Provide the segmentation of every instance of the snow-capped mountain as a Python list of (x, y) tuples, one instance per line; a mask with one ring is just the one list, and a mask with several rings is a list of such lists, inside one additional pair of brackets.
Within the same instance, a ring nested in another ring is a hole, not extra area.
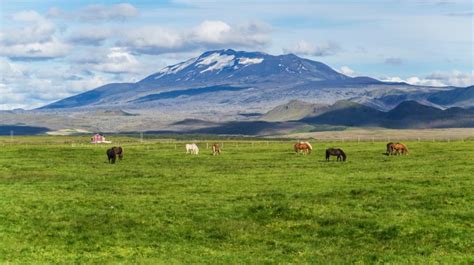
[(447, 90), (447, 88), (417, 87), (399, 83), (386, 83), (367, 77), (349, 77), (338, 72), (323, 63), (302, 58), (292, 54), (274, 56), (265, 53), (238, 51), (227, 49), (206, 52), (199, 56), (177, 64), (166, 67), (136, 83), (109, 84), (75, 96), (64, 99), (46, 106), (41, 109), (124, 108), (133, 109), (160, 109), (188, 111), (218, 111), (231, 110), (235, 112), (246, 110), (262, 112), (293, 99), (301, 99), (315, 103), (331, 104), (339, 100), (350, 99), (383, 109), (384, 103), (375, 99), (388, 95), (429, 93)]
[(211, 51), (204, 53), (200, 56), (175, 65), (169, 66), (150, 76), (139, 82), (142, 83), (152, 83), (175, 86), (179, 84), (199, 84), (208, 85), (223, 82), (229, 82), (242, 84), (260, 82), (265, 80), (286, 79), (290, 78), (299, 82), (306, 81), (337, 80), (346, 80), (348, 77), (333, 70), (325, 64), (305, 59), (300, 58), (292, 54), (278, 56), (274, 56), (258, 52), (245, 52), (228, 49), (227, 50)]

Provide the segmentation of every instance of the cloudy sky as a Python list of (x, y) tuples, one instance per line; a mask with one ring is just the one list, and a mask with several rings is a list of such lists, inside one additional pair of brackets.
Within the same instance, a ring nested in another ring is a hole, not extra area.
[(124, 2), (118, 1), (0, 0), (0, 109), (24, 108), (29, 109), (112, 82), (135, 82), (157, 71), (164, 66), (182, 61), (211, 49), (231, 48), (239, 50), (260, 51), (275, 54), (291, 53), (326, 63), (336, 70), (351, 76), (364, 75), (384, 80), (405, 81), (413, 84), (466, 86), (474, 84), (474, 28), (474, 11), (472, 0), (334, 0), (208, 1), (177, 0), (163, 1), (148, 0)]

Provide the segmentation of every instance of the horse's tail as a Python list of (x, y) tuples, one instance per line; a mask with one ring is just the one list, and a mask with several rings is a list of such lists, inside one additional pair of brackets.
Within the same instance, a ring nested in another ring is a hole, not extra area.
[(329, 149), (326, 149), (325, 153), (326, 155), (326, 160), (329, 160), (330, 156), (330, 152)]
[(298, 153), (298, 149), (299, 143), (295, 143), (294, 146), (294, 150), (297, 154)]
[(339, 149), (342, 157), (343, 159), (343, 161), (345, 161), (347, 156), (346, 155), (342, 149)]

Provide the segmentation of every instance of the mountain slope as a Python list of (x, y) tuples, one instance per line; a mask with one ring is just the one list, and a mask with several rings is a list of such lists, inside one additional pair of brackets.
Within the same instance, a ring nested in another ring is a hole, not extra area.
[(299, 100), (292, 100), (287, 103), (277, 106), (260, 117), (260, 120), (267, 121), (283, 121), (298, 120), (308, 116), (313, 116), (322, 113), (328, 109), (329, 105), (325, 104), (314, 104)]
[(319, 115), (304, 118), (300, 121), (304, 122), (318, 124), (342, 125), (349, 126), (376, 126), (384, 121), (384, 112), (378, 110), (373, 108), (368, 107), (364, 105), (353, 102), (347, 101), (339, 101), (334, 104), (325, 112)]

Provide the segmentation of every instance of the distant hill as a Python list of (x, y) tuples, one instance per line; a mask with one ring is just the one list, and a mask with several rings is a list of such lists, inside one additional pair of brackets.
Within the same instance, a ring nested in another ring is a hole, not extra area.
[(324, 112), (329, 108), (329, 104), (314, 104), (299, 100), (292, 100), (287, 103), (277, 106), (260, 117), (260, 120), (267, 121), (285, 121), (298, 120), (308, 116), (316, 115)]
[(448, 106), (470, 107), (474, 107), (474, 86), (463, 88), (456, 88), (452, 90), (436, 92), (427, 95), (426, 99), (431, 102), (441, 105)]
[(319, 115), (306, 117), (299, 121), (311, 124), (322, 124), (339, 125), (359, 127), (366, 127), (371, 126), (391, 128), (432, 128), (455, 127), (474, 127), (474, 112), (472, 109), (452, 108), (444, 110), (421, 104), (415, 101), (407, 101), (403, 102), (393, 109), (387, 112), (380, 111), (376, 109), (357, 103), (344, 101), (340, 101), (329, 107), (329, 110)]
[(140, 114), (136, 114), (132, 113), (119, 109), (114, 109), (110, 110), (98, 110), (88, 113), (92, 115), (103, 116), (137, 116)]
[(416, 89), (412, 92), (409, 88), (401, 90), (397, 88), (387, 89), (381, 89), (376, 91), (372, 91), (364, 96), (362, 97), (356, 97), (352, 99), (360, 103), (377, 108), (381, 110), (388, 110), (405, 101), (414, 100), (422, 103), (426, 105), (429, 105), (440, 108), (459, 107), (467, 108), (474, 107), (474, 86), (468, 87), (459, 87), (443, 88), (442, 90), (434, 91), (422, 89)]

